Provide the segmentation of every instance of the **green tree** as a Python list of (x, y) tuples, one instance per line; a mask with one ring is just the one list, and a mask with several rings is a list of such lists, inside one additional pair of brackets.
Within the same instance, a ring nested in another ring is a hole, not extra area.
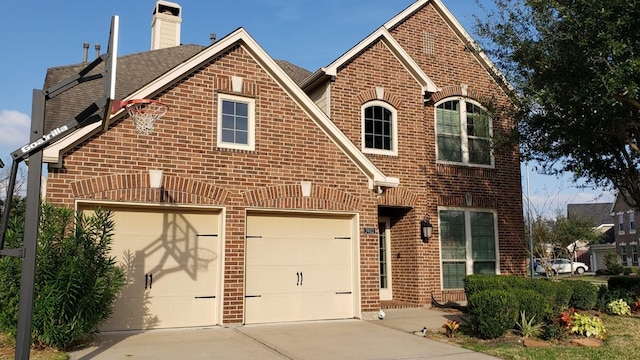
[[(32, 332), (34, 344), (64, 348), (84, 339), (97, 331), (99, 325), (111, 315), (114, 302), (118, 295), (124, 279), (122, 272), (115, 264), (114, 259), (110, 254), (114, 224), (111, 213), (98, 209), (94, 216), (88, 217), (81, 214), (74, 214), (73, 210), (44, 204), (41, 213), (38, 241)], [(0, 259), (0, 328), (15, 336), (17, 325), (21, 263), (20, 259), (5, 257)], [(7, 246), (13, 248), (21, 247), (24, 224), (23, 214), (18, 214), (11, 219), (6, 238)]]
[(476, 30), (481, 46), (512, 85), (514, 105), (513, 109), (502, 109), (519, 121), (513, 136), (521, 145), (521, 151), (525, 159), (537, 161), (541, 164), (541, 172), (549, 174), (569, 172), (595, 186), (614, 186), (631, 206), (638, 208), (640, 204), (640, 185), (639, 181), (640, 147), (640, 2), (634, 0), (492, 0), (494, 6), (487, 8), (487, 17), (477, 17)]

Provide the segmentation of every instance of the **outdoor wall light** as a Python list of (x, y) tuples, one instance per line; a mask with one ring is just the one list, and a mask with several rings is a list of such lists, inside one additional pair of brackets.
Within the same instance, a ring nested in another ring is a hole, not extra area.
[(427, 214), (425, 214), (424, 219), (420, 222), (421, 236), (423, 243), (427, 243), (432, 236), (433, 230), (433, 226), (430, 222), (430, 216)]
[(163, 172), (162, 170), (149, 170), (150, 186), (150, 187), (154, 189), (158, 189), (162, 188)]

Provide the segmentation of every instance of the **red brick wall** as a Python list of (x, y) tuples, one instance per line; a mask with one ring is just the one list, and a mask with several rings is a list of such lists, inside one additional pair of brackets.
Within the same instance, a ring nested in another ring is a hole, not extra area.
[[(438, 206), (466, 206), (465, 195), (470, 193), (474, 199), (471, 207), (497, 209), (500, 258), (500, 269), (502, 273), (525, 274), (526, 269), (519, 158), (516, 147), (495, 152), (495, 168), (484, 168), (437, 164), (435, 154), (435, 119), (433, 102), (424, 106), (422, 91), (418, 83), (408, 73), (382, 42), (378, 41), (338, 70), (335, 82), (331, 83), (331, 117), (354, 143), (361, 147), (361, 106), (367, 101), (375, 99), (375, 87), (384, 87), (386, 100), (396, 108), (398, 123), (398, 156), (368, 155), (376, 165), (389, 176), (399, 177), (401, 185), (398, 189), (391, 189), (378, 201), (381, 206), (387, 205), (411, 207), (415, 210), (400, 214), (391, 232), (392, 252), (401, 254), (400, 258), (393, 257), (393, 283), (394, 299), (428, 304), (432, 292), (439, 298), (458, 299), (461, 294), (454, 292), (447, 296), (441, 295), (437, 212)], [(507, 105), (507, 99), (504, 92), (455, 35), (430, 4), (390, 31), (392, 35), (442, 91), (433, 95), (436, 100), (455, 95), (463, 95), (462, 83), (467, 85), (467, 95), (478, 101), (494, 99), (498, 105)], [(434, 238), (427, 244), (422, 244), (418, 233), (419, 223), (425, 213), (429, 214), (434, 227)], [(493, 117), (494, 137), (506, 134), (513, 125), (509, 118)], [(423, 35), (425, 31), (431, 32), (434, 43), (434, 54), (424, 53)], [(397, 193), (412, 194), (410, 198), (405, 199)]]
[[(353, 164), (313, 122), (253, 60), (242, 48), (236, 47), (202, 67), (162, 93), (158, 98), (171, 108), (156, 124), (156, 132), (148, 136), (136, 135), (129, 119), (120, 120), (106, 132), (95, 135), (67, 153), (61, 169), (49, 169), (47, 200), (55, 204), (73, 206), (76, 199), (99, 199), (132, 202), (165, 202), (185, 204), (210, 204), (224, 206), (226, 211), (224, 294), (223, 323), (240, 323), (243, 317), (244, 283), (245, 210), (249, 207), (354, 211), (360, 214), (360, 226), (377, 226), (376, 198), (368, 186), (367, 178)], [(217, 96), (218, 92), (230, 92), (230, 78), (233, 74), (244, 78), (244, 93), (256, 100), (256, 151), (242, 151), (216, 148)], [(362, 311), (378, 310), (377, 235), (360, 235)], [(163, 191), (148, 189), (148, 169), (163, 169), (165, 176)], [(303, 198), (299, 190), (302, 180), (312, 182), (312, 197)]]

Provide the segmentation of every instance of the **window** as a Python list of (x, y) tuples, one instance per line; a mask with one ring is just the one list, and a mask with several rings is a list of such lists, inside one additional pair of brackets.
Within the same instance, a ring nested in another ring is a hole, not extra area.
[(218, 104), (218, 126), (217, 143), (219, 147), (238, 149), (251, 150), (255, 149), (255, 99), (225, 94), (220, 94)]
[(478, 165), (493, 165), (493, 161), (491, 147), (492, 125), (491, 119), (479, 105), (463, 98), (453, 100), (447, 100), (436, 106), (437, 145), (438, 161)]
[(439, 227), (441, 242), (442, 276), (444, 289), (456, 289), (463, 288), (463, 278), (469, 274), (497, 274), (497, 242), (495, 216), (495, 212), (483, 211), (455, 210), (440, 210), (439, 215)]
[(633, 234), (634, 232), (635, 234), (635, 219), (634, 212), (629, 212), (629, 233)]
[(619, 230), (619, 234), (623, 234), (625, 233), (624, 222), (624, 214), (620, 213), (618, 215)]
[(621, 245), (620, 248), (620, 253), (623, 260), (623, 262), (626, 257), (627, 252), (626, 245), (625, 243), (625, 245)]
[(393, 155), (397, 155), (397, 137), (396, 110), (383, 101), (370, 101), (362, 107), (362, 136), (363, 152)]
[(633, 264), (634, 265), (638, 265), (638, 260), (637, 245), (631, 245), (632, 258)]

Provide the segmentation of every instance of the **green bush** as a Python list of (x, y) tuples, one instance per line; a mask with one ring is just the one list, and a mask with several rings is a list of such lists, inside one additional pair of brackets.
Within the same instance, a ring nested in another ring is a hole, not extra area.
[[(66, 348), (96, 332), (99, 325), (111, 315), (114, 302), (124, 281), (123, 274), (109, 254), (114, 226), (110, 213), (98, 209), (93, 217), (86, 217), (81, 214), (75, 215), (71, 209), (54, 207), (45, 203), (42, 207), (38, 240), (32, 334), (34, 344), (55, 347), (61, 349)], [(17, 322), (20, 272), (21, 261), (11, 258), (1, 258), (0, 263), (0, 327), (15, 337)], [(16, 247), (21, 246), (21, 229), (24, 223), (17, 220), (11, 223), (11, 231), (7, 233), (7, 246)]]
[(625, 276), (615, 276), (608, 279), (608, 287), (610, 290), (623, 289), (627, 291), (632, 293), (636, 297), (640, 297), (640, 277), (634, 276), (635, 277)]
[(533, 290), (523, 289), (513, 289), (512, 291), (518, 302), (518, 306), (519, 312), (524, 312), (528, 319), (534, 318), (538, 321), (547, 322), (553, 318), (552, 306), (547, 296), (546, 296)]
[(489, 339), (497, 338), (502, 336), (510, 329), (514, 327), (518, 316), (518, 300), (513, 292), (502, 290), (484, 290), (472, 294), (468, 299), (468, 308), (472, 330), (476, 332), (479, 337)]
[(558, 314), (568, 308), (573, 294), (573, 288), (564, 281), (557, 282), (544, 279), (534, 279), (527, 282), (527, 288), (545, 296), (549, 301), (551, 305), (551, 309), (554, 314)]
[(604, 255), (603, 261), (606, 271), (606, 275), (618, 275), (624, 272), (623, 264), (621, 266), (618, 255), (614, 252), (609, 252)]
[(588, 282), (580, 281), (566, 281), (567, 284), (572, 287), (573, 291), (572, 296), (570, 300), (569, 306), (575, 308), (575, 309), (590, 310), (594, 308), (596, 304), (598, 297), (598, 287)]

